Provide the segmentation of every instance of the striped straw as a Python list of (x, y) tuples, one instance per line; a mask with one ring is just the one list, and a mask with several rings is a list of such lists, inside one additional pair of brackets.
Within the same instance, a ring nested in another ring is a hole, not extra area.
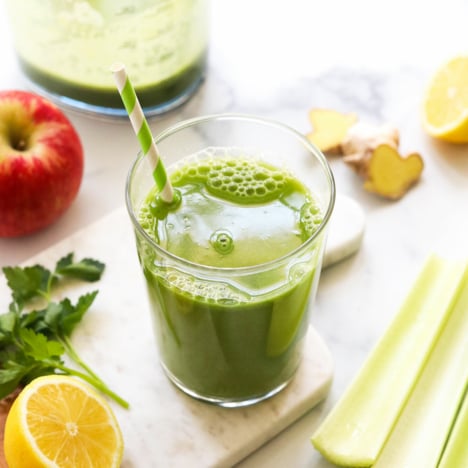
[(124, 64), (116, 63), (110, 67), (123, 103), (128, 114), (133, 128), (135, 132), (141, 147), (144, 156), (148, 158), (149, 163), (153, 172), (153, 177), (160, 194), (162, 200), (167, 203), (172, 203), (174, 197), (174, 193), (156, 146), (146, 119), (133, 87), (127, 75)]

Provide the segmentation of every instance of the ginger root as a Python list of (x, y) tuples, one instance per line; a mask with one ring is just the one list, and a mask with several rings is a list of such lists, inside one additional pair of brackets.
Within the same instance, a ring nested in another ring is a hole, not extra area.
[(419, 179), (424, 166), (421, 156), (417, 153), (413, 153), (403, 158), (398, 152), (397, 149), (387, 144), (380, 144), (373, 151), (367, 163), (367, 171), (364, 183), (364, 187), (367, 191), (372, 192), (389, 199), (396, 200), (402, 197)]
[(358, 122), (354, 114), (341, 114), (335, 111), (322, 109), (316, 109), (309, 112), (309, 118), (314, 126), (314, 131), (307, 134), (307, 138), (314, 143), (326, 154), (342, 155), (344, 162), (354, 170), (364, 181), (364, 189), (389, 199), (395, 200), (401, 198), (420, 178), (424, 165), (422, 158), (418, 153), (413, 153), (403, 158), (398, 151), (400, 137), (399, 132), (395, 127), (388, 125), (375, 126)]
[(343, 157), (343, 161), (356, 171), (360, 175), (365, 178), (368, 164), (368, 160), (372, 157), (372, 154), (377, 147), (382, 144), (386, 144), (398, 150), (399, 142), (399, 133), (397, 129), (389, 125), (375, 126), (368, 124), (358, 122), (349, 129), (341, 145), (341, 153)]
[(334, 154), (341, 154), (342, 149), (341, 145), (348, 131), (357, 120), (356, 114), (343, 114), (332, 110), (324, 109), (312, 109), (309, 113), (309, 120), (313, 128), (312, 132), (307, 134), (307, 138), (320, 149), (323, 153), (331, 155)]

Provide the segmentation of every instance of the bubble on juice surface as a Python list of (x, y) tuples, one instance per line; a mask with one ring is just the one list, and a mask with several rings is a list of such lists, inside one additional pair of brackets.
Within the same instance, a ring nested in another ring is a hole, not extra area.
[(234, 247), (234, 240), (232, 234), (227, 230), (223, 229), (219, 229), (212, 234), (210, 238), (210, 243), (217, 252), (224, 255), (229, 253), (233, 251)]
[(207, 151), (200, 153), (179, 165), (172, 175), (171, 180), (176, 187), (179, 182), (200, 182), (204, 183), (208, 191), (221, 198), (245, 204), (262, 203), (278, 198), (293, 182), (293, 178), (287, 171), (271, 166), (264, 162), (247, 156), (241, 156), (237, 158), (231, 156), (232, 150), (228, 148), (221, 151)]
[(303, 279), (303, 278), (306, 274), (310, 272), (312, 266), (308, 263), (298, 263), (293, 265), (292, 265), (289, 270), (288, 277), (290, 283), (294, 283), (298, 282)]
[(149, 205), (145, 204), (141, 208), (138, 214), (138, 221), (141, 226), (145, 231), (154, 241), (159, 242), (159, 239), (157, 235), (157, 228), (158, 218), (154, 216), (151, 210)]
[(323, 219), (320, 207), (316, 201), (309, 201), (302, 206), (300, 212), (300, 226), (305, 238), (309, 238), (315, 233), (322, 223)]
[(210, 303), (224, 305), (228, 304), (231, 305), (248, 302), (251, 298), (251, 296), (224, 282), (219, 282), (207, 281), (193, 276), (187, 273), (183, 273), (177, 270), (166, 270), (162, 269), (157, 273), (165, 283), (170, 287), (178, 290), (189, 297), (205, 301)]

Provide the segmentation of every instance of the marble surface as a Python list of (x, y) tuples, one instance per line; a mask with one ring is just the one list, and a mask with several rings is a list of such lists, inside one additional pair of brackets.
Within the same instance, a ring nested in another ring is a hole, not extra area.
[(356, 253), (361, 247), (365, 233), (366, 221), (365, 213), (361, 205), (348, 196), (338, 193), (336, 197), (332, 215), (330, 219), (326, 245), (322, 265), (323, 269), (330, 267)]
[[(328, 394), (333, 377), (333, 359), (327, 346), (317, 332), (310, 326), (305, 342), (303, 359), (297, 373), (285, 389), (275, 396), (256, 405), (237, 409), (223, 408), (200, 402), (184, 394), (168, 381), (160, 365), (153, 334), (146, 291), (134, 244), (134, 235), (126, 210), (122, 207), (31, 258), (29, 264), (42, 264), (52, 268), (56, 261), (71, 252), (75, 252), (77, 260), (84, 255), (96, 258), (105, 263), (106, 269), (98, 284), (72, 281), (55, 292), (56, 299), (67, 296), (75, 303), (80, 295), (99, 289), (95, 302), (72, 335), (72, 340), (81, 357), (103, 378), (107, 385), (130, 403), (130, 409), (124, 409), (110, 401), (123, 433), (125, 446), (122, 468), (185, 468), (193, 465), (195, 459), (197, 466), (224, 468), (232, 466), (242, 460), (322, 401)], [(7, 285), (0, 280), (0, 310), (7, 308), (10, 294)]]
[[(330, 466), (311, 446), (308, 438), (342, 393), (393, 316), (429, 253), (441, 239), (450, 239), (451, 232), (462, 233), (460, 247), (465, 247), (468, 232), (461, 230), (459, 220), (468, 212), (468, 146), (443, 143), (429, 138), (421, 127), (420, 111), (424, 89), (431, 74), (447, 58), (466, 51), (466, 21), (468, 5), (464, 0), (447, 0), (443, 2), (395, 0), (388, 2), (329, 0), (325, 1), (295, 0), (271, 2), (266, 0), (213, 0), (212, 42), (207, 78), (197, 94), (184, 107), (152, 121), (150, 125), (154, 133), (181, 119), (203, 114), (230, 111), (251, 113), (280, 120), (305, 133), (311, 129), (306, 114), (311, 107), (326, 107), (358, 114), (363, 121), (395, 124), (400, 130), (402, 152), (420, 151), (426, 163), (422, 179), (400, 202), (389, 202), (365, 192), (358, 177), (338, 159), (330, 159), (339, 192), (358, 201), (366, 216), (366, 230), (361, 248), (355, 255), (326, 269), (322, 274), (312, 324), (324, 338), (335, 360), (335, 375), (332, 388), (326, 401), (308, 413), (241, 463), (238, 468), (269, 467), (326, 468)], [(128, 122), (107, 122), (67, 112), (82, 138), (86, 154), (86, 171), (79, 197), (63, 218), (45, 231), (23, 239), (0, 240), (0, 265), (19, 263), (27, 259), (122, 205), (124, 180), (138, 146)], [(0, 56), (1, 60), (0, 89), (26, 87), (16, 63), (2, 1), (0, 5)]]

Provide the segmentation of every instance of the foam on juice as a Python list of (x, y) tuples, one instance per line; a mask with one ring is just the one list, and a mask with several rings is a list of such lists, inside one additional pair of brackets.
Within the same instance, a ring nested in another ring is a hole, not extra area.
[[(140, 224), (154, 241), (170, 252), (193, 263), (224, 268), (247, 267), (269, 262), (288, 254), (314, 234), (322, 222), (322, 212), (311, 193), (289, 172), (252, 157), (231, 157), (228, 152), (221, 157), (217, 151), (208, 151), (183, 160), (172, 169), (170, 176), (175, 191), (182, 200), (175, 210), (158, 198), (156, 188), (150, 193), (140, 211)], [(166, 277), (164, 281), (188, 295), (202, 297), (207, 301), (228, 300), (233, 303), (249, 302), (248, 287), (241, 290), (230, 284), (214, 286), (177, 271), (164, 271), (160, 269), (159, 274)], [(311, 270), (298, 265), (282, 279), (288, 286), (301, 281)]]
[[(152, 238), (166, 249), (189, 260), (213, 266), (237, 267), (246, 265), (236, 254), (234, 262), (228, 259), (229, 255), (234, 260), (234, 252), (249, 243), (262, 251), (271, 250), (271, 245), (265, 249), (264, 242), (268, 241), (278, 244), (279, 250), (268, 255), (256, 253), (253, 264), (272, 260), (291, 251), (313, 235), (322, 222), (322, 214), (319, 206), (305, 187), (287, 171), (277, 168), (257, 159), (243, 157), (239, 158), (211, 156), (204, 153), (185, 160), (176, 166), (170, 177), (177, 196), (182, 198), (182, 205), (174, 210), (160, 199), (155, 189), (148, 197), (140, 213), (140, 223)], [(198, 246), (202, 250), (214, 251), (198, 259), (192, 249)], [(187, 246), (185, 254), (182, 250), (183, 245)]]

